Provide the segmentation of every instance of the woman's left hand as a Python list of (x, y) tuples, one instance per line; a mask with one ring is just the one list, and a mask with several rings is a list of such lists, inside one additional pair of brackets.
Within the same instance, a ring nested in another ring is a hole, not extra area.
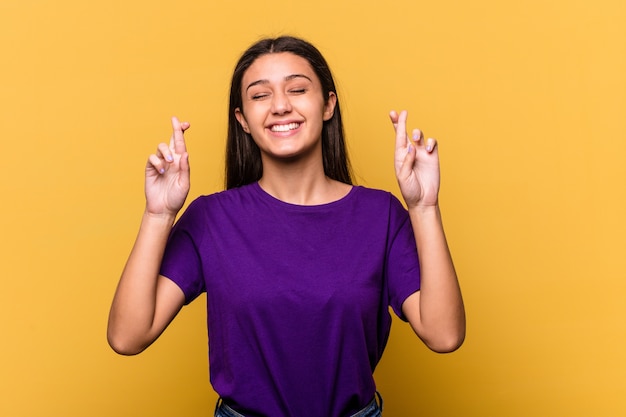
[(438, 205), (438, 195), (440, 183), (440, 177), (439, 160), (436, 140), (431, 138), (425, 140), (422, 132), (418, 129), (414, 129), (410, 139), (407, 133), (406, 123), (408, 112), (403, 110), (399, 115), (396, 111), (390, 111), (390, 118), (396, 132), (395, 161), (395, 172), (401, 192), (408, 208), (434, 206)]

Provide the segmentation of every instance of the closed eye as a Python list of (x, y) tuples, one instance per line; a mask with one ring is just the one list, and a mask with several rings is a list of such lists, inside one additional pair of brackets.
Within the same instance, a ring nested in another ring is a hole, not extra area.
[(269, 94), (265, 93), (260, 93), (252, 95), (252, 100), (261, 100), (269, 96)]

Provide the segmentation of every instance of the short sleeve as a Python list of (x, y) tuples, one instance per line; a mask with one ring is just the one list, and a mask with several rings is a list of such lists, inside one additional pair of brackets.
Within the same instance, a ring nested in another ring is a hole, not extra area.
[(406, 322), (407, 320), (402, 311), (402, 305), (409, 296), (420, 290), (420, 268), (416, 243), (409, 216), (407, 211), (395, 197), (391, 195), (391, 200), (389, 216), (389, 236), (387, 252), (386, 276), (389, 304), (397, 316)]
[(179, 286), (185, 295), (185, 304), (189, 303), (205, 291), (202, 263), (199, 249), (204, 235), (203, 209), (199, 201), (194, 200), (172, 229), (165, 250), (160, 270), (160, 274), (171, 280)]

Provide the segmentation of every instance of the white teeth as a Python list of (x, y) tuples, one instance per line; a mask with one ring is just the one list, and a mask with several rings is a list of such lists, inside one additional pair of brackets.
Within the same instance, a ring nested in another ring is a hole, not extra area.
[(298, 123), (288, 123), (290, 124), (278, 125), (274, 125), (271, 127), (271, 131), (278, 132), (287, 132), (287, 131), (296, 129), (301, 125)]

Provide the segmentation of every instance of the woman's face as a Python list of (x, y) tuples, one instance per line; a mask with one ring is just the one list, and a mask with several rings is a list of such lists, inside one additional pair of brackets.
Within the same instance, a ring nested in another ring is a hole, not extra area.
[(256, 59), (243, 75), (242, 84), (242, 108), (235, 109), (236, 118), (246, 132), (250, 134), (260, 149), (264, 164), (272, 159), (289, 160), (311, 157), (321, 157), (321, 134), (324, 121), (332, 118), (337, 96), (331, 92), (328, 97), (324, 97), (320, 81), (306, 59), (291, 53), (284, 52), (265, 54)]

